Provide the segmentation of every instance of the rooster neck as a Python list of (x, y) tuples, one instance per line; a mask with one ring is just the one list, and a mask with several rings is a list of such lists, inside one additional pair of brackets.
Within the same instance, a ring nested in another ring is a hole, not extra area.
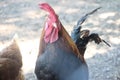
[(62, 27), (60, 33), (62, 38), (64, 39), (65, 43), (66, 44), (69, 46), (69, 50), (70, 48), (77, 57), (78, 55), (78, 59), (79, 58), (84, 62), (85, 62), (84, 58), (80, 53), (77, 47), (69, 35), (66, 31), (64, 27)]
[[(82, 58), (82, 54), (81, 56), (80, 53), (76, 46), (69, 35), (64, 28), (65, 27), (61, 27), (61, 29), (58, 34), (59, 36), (58, 40), (54, 41), (56, 42), (50, 43), (46, 43), (44, 39), (45, 32), (43, 28), (43, 31), (41, 37), (39, 49), (39, 55), (37, 56), (39, 56), (44, 53), (44, 52), (47, 48), (47, 46), (52, 45), (51, 48), (52, 49), (54, 50), (54, 46), (55, 47), (65, 48), (65, 50), (70, 51), (71, 51), (77, 56), (79, 57), (77, 58), (80, 58), (82, 62), (85, 62), (83, 56)], [(58, 46), (55, 46), (56, 43)]]

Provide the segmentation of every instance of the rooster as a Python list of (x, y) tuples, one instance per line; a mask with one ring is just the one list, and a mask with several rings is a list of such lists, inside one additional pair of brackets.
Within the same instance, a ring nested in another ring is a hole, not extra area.
[(13, 40), (12, 44), (11, 44), (0, 52), (0, 80), (23, 80), (24, 79), (22, 73), (21, 69), (22, 65), (22, 57), (18, 46), (16, 40)]
[(47, 19), (45, 23), (45, 26), (42, 31), (41, 36), (39, 50), (38, 58), (37, 59), (35, 69), (35, 73), (37, 77), (38, 80), (88, 80), (89, 73), (88, 71), (88, 67), (83, 56), (82, 56), (77, 47), (65, 29), (59, 19), (57, 14), (54, 11), (49, 4), (45, 3), (41, 3), (40, 5), (39, 3), (39, 7), (49, 13)]
[(105, 40), (101, 39), (97, 33), (88, 34), (91, 32), (88, 30), (82, 30), (81, 32), (82, 25), (84, 22), (88, 17), (89, 16), (94, 13), (99, 9), (102, 7), (99, 7), (94, 10), (86, 14), (78, 20), (77, 25), (75, 25), (71, 33), (71, 37), (76, 45), (82, 56), (84, 56), (84, 55), (86, 48), (87, 44), (92, 41), (93, 41), (97, 44), (101, 43), (102, 42), (103, 42), (109, 46), (110, 48), (110, 46)]

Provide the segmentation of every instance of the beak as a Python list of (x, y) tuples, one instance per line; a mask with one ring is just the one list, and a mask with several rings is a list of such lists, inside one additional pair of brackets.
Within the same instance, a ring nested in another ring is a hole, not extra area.
[(57, 28), (57, 25), (54, 21), (53, 26), (53, 27)]

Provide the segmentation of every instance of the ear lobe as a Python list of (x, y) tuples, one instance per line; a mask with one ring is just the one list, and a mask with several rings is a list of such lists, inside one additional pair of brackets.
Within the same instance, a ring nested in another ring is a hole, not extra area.
[(54, 22), (52, 25), (53, 25), (53, 27), (57, 28), (57, 23)]

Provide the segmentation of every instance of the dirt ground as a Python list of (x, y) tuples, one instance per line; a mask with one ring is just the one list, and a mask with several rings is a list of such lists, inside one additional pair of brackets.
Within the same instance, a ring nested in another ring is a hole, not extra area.
[(23, 68), (22, 68), (25, 75), (25, 79), (28, 80), (35, 80), (34, 69), (36, 58), (38, 51), (40, 35), (42, 27), (43, 27), (46, 16), (45, 12), (39, 9), (38, 4), (40, 2), (47, 2), (54, 8), (56, 12), (59, 16), (59, 18), (66, 29), (69, 33), (70, 34), (72, 30), (78, 19), (86, 13), (89, 12), (98, 7), (102, 7), (101, 9), (87, 19), (87, 20), (83, 25), (83, 29), (88, 29), (92, 32), (91, 33), (95, 32), (99, 34), (101, 38), (102, 38), (111, 44), (111, 47), (106, 46), (103, 42), (99, 45), (97, 45), (93, 42), (88, 44), (87, 49), (85, 54), (85, 58), (89, 68), (89, 73), (90, 73), (89, 77), (90, 79), (88, 80), (120, 80), (120, 0), (74, 0), (74, 3), (73, 0), (37, 0), (0, 0), (0, 50), (1, 50), (7, 45), (8, 45), (14, 35), (16, 34), (20, 37), (19, 38), (18, 40), (23, 59)]

